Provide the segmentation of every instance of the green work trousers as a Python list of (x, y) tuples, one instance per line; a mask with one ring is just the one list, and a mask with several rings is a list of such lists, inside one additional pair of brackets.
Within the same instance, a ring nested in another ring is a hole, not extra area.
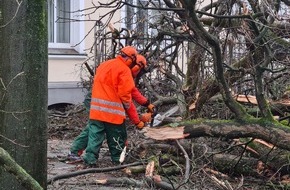
[(84, 149), (85, 150), (86, 148), (88, 143), (89, 127), (90, 126), (89, 121), (88, 123), (81, 133), (75, 138), (70, 149), (70, 152), (76, 155), (79, 155), (80, 156)]
[[(80, 135), (77, 136), (74, 140), (70, 149), (70, 152), (76, 155), (81, 155), (84, 149), (85, 150), (86, 148), (88, 143), (89, 125), (89, 121), (86, 126), (83, 130)], [(91, 90), (89, 90), (84, 100), (84, 106), (89, 113), (90, 108), (91, 96)]]
[(87, 149), (86, 147), (86, 152), (83, 158), (86, 164), (96, 164), (96, 162), (99, 156), (99, 152), (103, 142), (107, 137), (107, 141), (111, 157), (112, 162), (120, 163), (119, 162), (120, 155), (125, 145), (125, 143), (127, 139), (127, 133), (125, 123), (124, 121), (122, 124), (114, 124), (106, 122), (98, 121), (94, 120), (90, 120), (88, 140)]
[(84, 106), (89, 113), (90, 109), (91, 97), (92, 94), (91, 91), (92, 90), (88, 91), (87, 96), (86, 94), (85, 98), (83, 102)]

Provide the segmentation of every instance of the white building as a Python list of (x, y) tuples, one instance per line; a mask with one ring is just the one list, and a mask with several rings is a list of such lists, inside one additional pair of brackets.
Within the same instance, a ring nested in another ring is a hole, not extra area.
[[(78, 0), (48, 0), (48, 38), (49, 42), (48, 49), (48, 106), (65, 103), (66, 104), (75, 104), (83, 102), (86, 90), (81, 87), (81, 78), (85, 77), (81, 67), (85, 68), (82, 64), (90, 57), (94, 56), (94, 52), (90, 49), (94, 46), (94, 29), (95, 21), (88, 21), (99, 19), (99, 16), (103, 14), (104, 9), (98, 9), (92, 15), (93, 9), (89, 9), (85, 11), (79, 11), (93, 6), (92, 1)], [(120, 15), (116, 12), (111, 22), (114, 22), (115, 18), (120, 19)], [(98, 0), (94, 2), (98, 5)], [(88, 62), (92, 64), (92, 60)]]

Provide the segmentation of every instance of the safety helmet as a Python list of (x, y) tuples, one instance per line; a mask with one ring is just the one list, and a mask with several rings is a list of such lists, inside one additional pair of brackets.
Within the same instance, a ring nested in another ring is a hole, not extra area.
[(146, 68), (147, 64), (145, 57), (139, 54), (138, 54), (136, 58), (136, 65), (131, 69), (133, 77), (135, 78), (141, 70), (141, 69)]
[(126, 46), (120, 50), (120, 55), (124, 58), (128, 57), (132, 60), (130, 61), (126, 61), (126, 63), (128, 66), (132, 66), (130, 65), (135, 64), (136, 61), (137, 51), (134, 47), (130, 46)]

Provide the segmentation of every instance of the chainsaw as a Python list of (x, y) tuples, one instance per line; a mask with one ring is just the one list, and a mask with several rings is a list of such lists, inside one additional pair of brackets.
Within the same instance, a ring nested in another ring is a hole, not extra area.
[(157, 113), (157, 112), (155, 109), (152, 115), (152, 119), (150, 125), (150, 127), (155, 127), (161, 124), (163, 120), (167, 117), (169, 117), (176, 113), (179, 109), (179, 106), (177, 105), (173, 107), (168, 110), (162, 114)]

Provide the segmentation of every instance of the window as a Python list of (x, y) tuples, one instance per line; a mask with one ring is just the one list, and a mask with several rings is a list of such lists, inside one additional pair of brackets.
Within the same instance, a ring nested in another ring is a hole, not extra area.
[[(77, 19), (81, 19), (81, 13), (74, 10), (79, 10), (83, 8), (83, 1), (77, 0), (48, 0), (48, 30), (49, 54), (70, 54), (83, 53), (84, 46), (83, 42), (81, 42), (84, 36), (84, 26), (83, 22), (71, 22), (71, 19), (75, 19), (77, 16)], [(72, 50), (74, 51), (67, 51)]]
[[(132, 30), (133, 29), (134, 13), (134, 8), (128, 5), (125, 6), (125, 10), (124, 12), (125, 16), (123, 16), (125, 19), (124, 27), (128, 29), (128, 30)], [(125, 2), (129, 4), (133, 4), (133, 0), (126, 0)]]
[[(140, 7), (148, 7), (149, 3), (147, 0), (126, 0), (124, 1), (128, 4), (134, 5), (132, 6), (128, 5), (124, 6), (124, 7), (121, 13), (121, 17), (125, 18), (124, 19), (122, 24), (121, 22), (121, 27), (127, 29), (131, 31), (134, 30), (134, 33), (140, 36), (132, 45), (134, 45), (137, 47), (142, 49), (142, 45), (143, 47), (146, 42), (145, 38), (146, 40), (148, 37), (148, 11), (147, 9), (143, 9), (137, 8)], [(138, 7), (134, 7), (134, 6), (138, 6)], [(140, 37), (142, 36), (143, 38)]]
[[(127, 28), (129, 30), (133, 30), (133, 28), (136, 28), (137, 30), (136, 32), (141, 36), (147, 35), (147, 30), (148, 30), (147, 26), (148, 20), (147, 21), (148, 15), (148, 10), (145, 10), (137, 8), (131, 7), (133, 6), (126, 5), (125, 8), (124, 13), (125, 18), (124, 22), (125, 28)], [(140, 7), (145, 6), (143, 7), (148, 7), (148, 1), (141, 0), (135, 1), (137, 0), (126, 0), (126, 3), (133, 5), (139, 6)]]
[[(138, 9), (137, 12), (137, 33), (143, 36), (148, 36), (148, 10)], [(148, 1), (139, 0), (137, 3), (137, 6), (142, 7), (148, 7)]]
[[(126, 3), (131, 5), (125, 5), (122, 11), (122, 17), (126, 19), (124, 19), (121, 27), (127, 28), (129, 30), (135, 30), (136, 33), (140, 36), (144, 36), (145, 38), (150, 37), (156, 35), (156, 33), (155, 29), (153, 29), (148, 26), (153, 25), (160, 19), (161, 14), (165, 14), (167, 12), (162, 12), (155, 9), (153, 8), (159, 7), (163, 7), (164, 3), (161, 2), (156, 0), (151, 1), (143, 0), (125, 0)], [(145, 7), (145, 9), (139, 8), (140, 7)]]
[(56, 1), (51, 0), (50, 2), (49, 0), (48, 11), (49, 9), (48, 16), (49, 20), (48, 29), (49, 34), (48, 39), (50, 43), (69, 43), (70, 41), (70, 21), (69, 23), (70, 17), (70, 0), (54, 0)]

